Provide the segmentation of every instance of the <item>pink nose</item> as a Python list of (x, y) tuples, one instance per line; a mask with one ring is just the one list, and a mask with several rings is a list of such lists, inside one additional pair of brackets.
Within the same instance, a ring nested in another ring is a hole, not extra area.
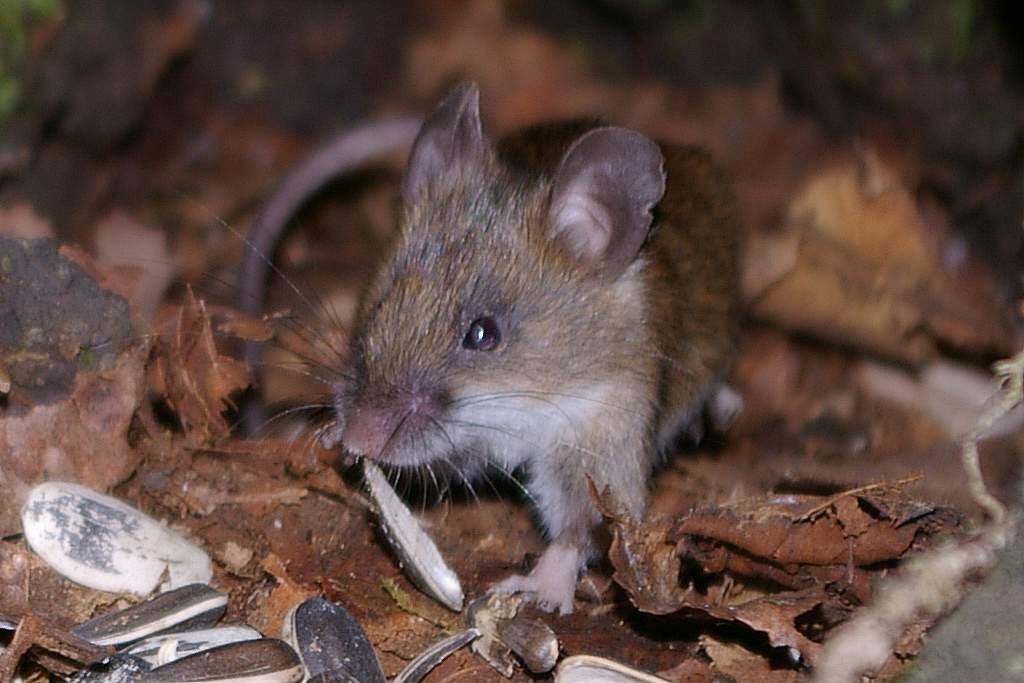
[(341, 437), (342, 444), (351, 453), (372, 458), (379, 458), (385, 448), (399, 426), (402, 417), (394, 411), (383, 408), (357, 408), (347, 416), (346, 425)]

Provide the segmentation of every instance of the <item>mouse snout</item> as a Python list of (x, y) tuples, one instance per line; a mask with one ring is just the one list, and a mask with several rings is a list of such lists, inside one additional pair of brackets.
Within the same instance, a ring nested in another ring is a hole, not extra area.
[(394, 415), (393, 411), (381, 408), (364, 408), (354, 410), (347, 418), (346, 425), (341, 437), (341, 441), (345, 449), (353, 454), (374, 458), (378, 457), (383, 450), (390, 435), (395, 432), (401, 417)]
[(425, 424), (437, 418), (439, 412), (437, 400), (414, 392), (401, 397), (390, 400), (381, 405), (354, 407), (347, 416), (344, 429), (341, 435), (341, 443), (351, 454), (377, 459), (383, 459), (387, 450), (399, 443), (401, 435), (422, 429)]

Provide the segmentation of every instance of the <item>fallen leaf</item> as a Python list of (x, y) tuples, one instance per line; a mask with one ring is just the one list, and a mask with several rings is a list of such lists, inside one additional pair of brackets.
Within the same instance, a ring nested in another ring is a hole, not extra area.
[(225, 410), (234, 406), (231, 400), (232, 395), (248, 386), (250, 379), (249, 371), (243, 362), (221, 353), (216, 347), (211, 322), (204, 302), (196, 297), (189, 287), (185, 302), (167, 311), (158, 326), (159, 334), (150, 359), (149, 370), (150, 386), (157, 393), (163, 396), (178, 416), (189, 443), (196, 447), (215, 443), (228, 435), (230, 428), (223, 414)]
[(134, 288), (129, 297), (144, 321), (152, 320), (167, 287), (177, 274), (177, 267), (168, 249), (166, 236), (162, 230), (140, 224), (124, 211), (114, 211), (98, 222), (95, 234), (95, 251), (97, 261), (108, 266), (118, 266), (131, 269), (136, 277)]
[[(760, 291), (747, 291), (756, 314), (796, 331), (916, 364), (935, 356), (939, 344), (978, 354), (1010, 353), (1014, 348), (1014, 334), (1009, 311), (999, 301), (994, 284), (980, 269), (945, 270), (941, 255), (941, 236), (934, 236), (921, 216), (911, 194), (893, 171), (870, 149), (856, 157), (843, 159), (815, 173), (789, 204), (783, 235), (773, 238), (780, 248), (748, 253), (749, 287), (762, 287)], [(790, 254), (792, 236), (800, 238), (795, 262)], [(759, 261), (775, 259), (778, 251), (787, 255), (780, 262), (758, 265)], [(787, 264), (792, 264), (787, 273), (779, 274)]]
[(708, 635), (702, 635), (699, 640), (701, 647), (711, 660), (713, 670), (738, 681), (756, 681), (766, 683), (794, 683), (797, 679), (797, 671), (773, 668), (763, 656), (752, 652), (737, 643), (726, 643)]
[(684, 535), (695, 536), (726, 544), (755, 557), (762, 558), (775, 564), (842, 565), (864, 566), (899, 558), (914, 539), (918, 529), (912, 525), (896, 527), (886, 520), (878, 520), (873, 524), (867, 524), (863, 518), (855, 515), (845, 495), (831, 501), (832, 508), (838, 505), (847, 513), (847, 520), (856, 526), (847, 530), (840, 515), (831, 514), (801, 521), (809, 510), (814, 510), (823, 498), (807, 496), (778, 496), (769, 499), (748, 501), (744, 505), (727, 508), (708, 506), (699, 509), (678, 522), (672, 532), (675, 539)]
[(257, 602), (258, 607), (249, 613), (249, 624), (262, 633), (271, 634), (279, 634), (286, 615), (291, 608), (314, 595), (313, 591), (304, 588), (289, 577), (287, 569), (279, 557), (271, 553), (262, 562), (262, 568), (278, 582), (271, 591)]
[(16, 203), (6, 207), (0, 205), (0, 234), (15, 238), (24, 239), (53, 238), (53, 231), (48, 221), (38, 214), (29, 203)]
[(668, 539), (668, 526), (638, 523), (628, 519), (618, 518), (613, 524), (613, 539), (609, 549), (609, 557), (614, 568), (613, 580), (625, 589), (634, 605), (642, 611), (654, 614), (666, 614), (676, 611), (684, 601), (686, 593), (679, 585), (680, 562), (675, 543)]

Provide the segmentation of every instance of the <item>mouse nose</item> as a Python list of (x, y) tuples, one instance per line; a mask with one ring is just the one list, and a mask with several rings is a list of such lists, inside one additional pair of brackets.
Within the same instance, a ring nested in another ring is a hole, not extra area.
[(403, 415), (391, 409), (371, 407), (355, 408), (347, 417), (346, 424), (341, 436), (341, 441), (346, 450), (355, 455), (364, 456), (374, 459), (379, 458), (389, 441), (400, 427)]
[(346, 415), (345, 426), (341, 434), (341, 443), (351, 454), (377, 459), (387, 459), (389, 446), (400, 443), (400, 433), (417, 432), (426, 428), (427, 424), (438, 417), (440, 411), (439, 400), (425, 392), (405, 391), (381, 404), (355, 404)]

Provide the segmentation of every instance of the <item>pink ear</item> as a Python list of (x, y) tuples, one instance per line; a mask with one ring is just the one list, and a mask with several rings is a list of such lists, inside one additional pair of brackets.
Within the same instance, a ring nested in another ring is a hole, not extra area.
[(483, 134), (479, 111), (479, 87), (474, 83), (462, 83), (454, 88), (425, 120), (414, 143), (402, 183), (402, 196), (407, 204), (412, 204), (421, 197), (425, 187), (435, 178), (457, 165), (481, 158), (488, 144)]
[(632, 130), (616, 127), (604, 127), (592, 130), (580, 137), (567, 151), (556, 173), (551, 191), (549, 218), (551, 237), (562, 242), (570, 253), (582, 263), (612, 278), (618, 277), (633, 261), (647, 238), (652, 222), (651, 210), (660, 201), (665, 189), (664, 159), (659, 148), (652, 140)]

